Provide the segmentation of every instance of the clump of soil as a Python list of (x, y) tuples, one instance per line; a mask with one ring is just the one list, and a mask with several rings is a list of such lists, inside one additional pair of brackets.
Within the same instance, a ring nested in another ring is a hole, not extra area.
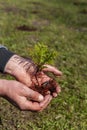
[(16, 27), (17, 30), (24, 31), (29, 31), (29, 32), (33, 31), (37, 31), (37, 28), (32, 26), (23, 25), (21, 26)]
[(87, 9), (84, 9), (79, 12), (82, 14), (87, 14)]
[(32, 1), (33, 2), (29, 2), (29, 4), (31, 4), (39, 6), (44, 6), (44, 3)]
[(19, 9), (15, 7), (7, 7), (3, 9), (8, 13), (11, 12), (15, 13), (19, 12)]
[(30, 13), (35, 14), (37, 14), (40, 13), (36, 10), (34, 10)]
[(23, 9), (21, 9), (15, 6), (8, 6), (3, 9), (3, 10), (8, 13), (12, 12), (14, 14), (18, 14), (19, 13), (25, 15), (27, 14), (27, 11)]
[(73, 2), (74, 5), (79, 6), (86, 6), (87, 4), (87, 2)]
[(33, 90), (38, 92), (42, 94), (44, 97), (47, 93), (48, 94), (49, 91), (52, 96), (53, 92), (56, 92), (57, 82), (56, 84), (55, 80), (50, 80), (46, 82), (41, 85), (42, 86), (37, 85), (33, 86), (32, 90), (33, 88)]

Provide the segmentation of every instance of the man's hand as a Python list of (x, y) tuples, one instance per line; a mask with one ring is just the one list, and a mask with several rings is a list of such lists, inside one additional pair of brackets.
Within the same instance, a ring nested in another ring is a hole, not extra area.
[[(8, 62), (5, 67), (5, 72), (11, 74), (13, 76), (19, 81), (23, 83), (27, 86), (32, 89), (36, 87), (34, 86), (39, 86), (41, 87), (44, 82), (49, 82), (47, 81), (53, 80), (48, 76), (43, 72), (50, 72), (54, 74), (56, 76), (60, 76), (62, 75), (61, 71), (60, 71), (54, 67), (53, 67), (49, 65), (45, 65), (45, 68), (41, 71), (38, 73), (37, 72), (38, 69), (36, 65), (29, 59), (23, 58), (17, 55), (13, 55), (15, 56), (12, 56)], [(52, 86), (56, 88), (54, 92), (52, 94), (53, 97), (56, 97), (60, 91), (60, 88), (58, 84), (56, 83), (51, 84), (55, 86)]]
[(46, 108), (50, 101), (51, 101), (52, 97), (49, 95), (47, 95), (44, 97), (40, 94), (39, 93), (34, 91), (23, 84), (17, 81), (11, 80), (0, 80), (0, 96), (3, 96), (10, 99), (11, 101), (12, 99), (12, 102), (16, 103), (17, 106), (22, 110), (26, 110), (37, 111), (41, 111)]

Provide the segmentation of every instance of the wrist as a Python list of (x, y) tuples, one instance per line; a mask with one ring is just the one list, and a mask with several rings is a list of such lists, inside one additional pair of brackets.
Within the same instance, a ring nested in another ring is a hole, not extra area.
[(16, 55), (13, 55), (7, 63), (5, 67), (4, 72), (9, 74), (17, 78), (18, 76), (19, 78), (22, 74), (22, 76), (26, 74), (24, 73), (31, 75), (35, 73), (36, 73), (37, 69), (36, 65), (32, 62), (32, 60), (28, 58), (24, 58), (15, 54)]
[(15, 54), (9, 59), (9, 60), (6, 65), (4, 69), (4, 72), (9, 74), (15, 76), (16, 71), (19, 70), (19, 66), (18, 61), (17, 59), (21, 57)]

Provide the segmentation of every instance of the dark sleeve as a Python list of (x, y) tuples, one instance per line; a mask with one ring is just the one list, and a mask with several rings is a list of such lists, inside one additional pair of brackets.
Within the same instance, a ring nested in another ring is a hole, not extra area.
[(14, 53), (10, 51), (5, 48), (1, 47), (0, 50), (0, 72), (4, 72), (4, 70), (5, 66), (8, 61), (14, 54)]

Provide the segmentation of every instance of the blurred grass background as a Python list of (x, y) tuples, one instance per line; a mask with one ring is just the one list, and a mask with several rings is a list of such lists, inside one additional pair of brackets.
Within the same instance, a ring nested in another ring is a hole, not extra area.
[[(46, 110), (40, 113), (20, 111), (20, 110), (10, 104), (9, 102), (2, 98), (0, 98), (0, 130), (87, 130), (87, 0), (29, 0), (5, 0), (7, 1), (0, 0), (0, 43), (8, 47), (12, 51), (22, 56), (29, 56), (29, 51), (30, 47), (34, 46), (38, 42), (43, 42), (47, 44), (50, 48), (54, 48), (58, 53), (58, 57), (56, 60), (55, 66), (59, 68), (63, 73), (63, 78), (58, 80), (61, 86), (62, 91), (60, 95), (55, 99), (51, 103)], [(9, 80), (13, 78), (11, 76), (0, 74), (0, 78), (4, 78)]]

